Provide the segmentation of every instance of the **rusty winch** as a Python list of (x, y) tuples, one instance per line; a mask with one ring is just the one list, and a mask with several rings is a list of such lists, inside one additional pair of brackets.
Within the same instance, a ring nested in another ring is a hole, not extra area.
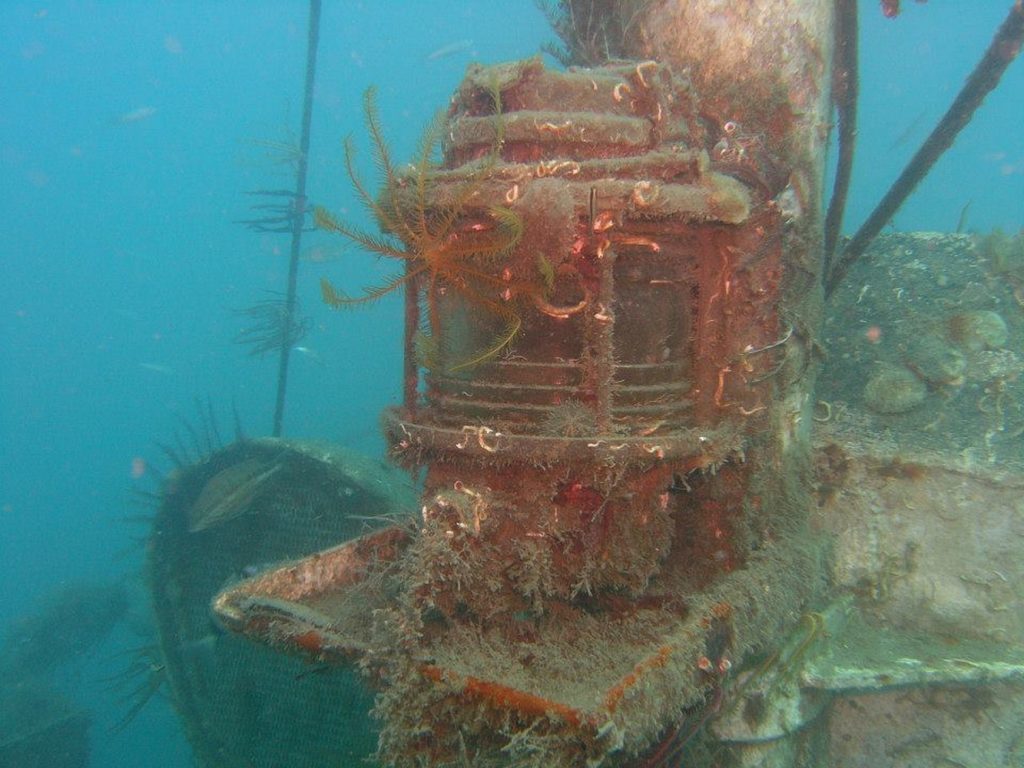
[[(359, 190), (391, 240), (372, 238), (323, 214), (320, 223), (403, 263), (405, 271), (366, 297), (405, 287), (405, 402), (383, 414), (392, 459), (424, 475), (416, 526), (388, 528), (247, 581), (221, 594), (215, 608), (227, 625), (277, 646), (324, 660), (358, 658), (378, 688), (382, 758), (399, 765), (483, 765), (485, 758), (536, 759), (536, 765), (662, 765), (679, 752), (751, 649), (765, 648), (799, 613), (818, 585), (817, 551), (804, 535), (807, 401), (802, 382), (810, 346), (802, 328), (791, 251), (807, 253), (806, 209), (816, 194), (787, 161), (785, 121), (747, 123), (714, 99), (701, 100), (686, 77), (655, 60), (551, 72), (537, 59), (470, 70), (439, 129), (444, 163), (432, 166), (429, 140), (413, 170), (397, 170), (388, 159), (372, 109), (369, 117), (387, 179), (378, 198)], [(359, 301), (325, 284), (328, 302)]]

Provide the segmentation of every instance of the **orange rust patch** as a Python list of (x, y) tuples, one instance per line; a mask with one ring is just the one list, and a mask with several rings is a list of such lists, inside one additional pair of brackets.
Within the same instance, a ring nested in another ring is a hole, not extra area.
[(311, 654), (318, 655), (323, 652), (324, 645), (322, 636), (314, 630), (310, 630), (292, 637), (292, 641), (295, 646)]
[(609, 713), (613, 713), (626, 692), (637, 684), (644, 674), (653, 669), (664, 667), (673, 651), (672, 646), (665, 645), (660, 647), (656, 653), (638, 663), (631, 672), (626, 675), (609, 691), (604, 700), (604, 707)]
[(445, 682), (462, 687), (462, 693), (468, 697), (484, 701), (499, 709), (510, 709), (527, 716), (544, 717), (555, 715), (574, 727), (579, 727), (584, 719), (580, 711), (561, 703), (514, 688), (471, 676), (464, 676), (434, 665), (424, 665), (421, 669), (422, 674), (428, 679), (435, 682)]

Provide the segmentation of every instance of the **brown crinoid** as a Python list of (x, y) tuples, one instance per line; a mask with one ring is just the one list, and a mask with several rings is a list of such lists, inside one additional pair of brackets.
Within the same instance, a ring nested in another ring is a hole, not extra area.
[[(481, 159), (479, 168), (441, 205), (432, 193), (433, 180), (439, 171), (433, 160), (444, 122), (436, 119), (422, 137), (415, 162), (409, 171), (396, 171), (384, 140), (371, 87), (364, 96), (365, 114), (376, 163), (383, 177), (380, 198), (373, 196), (354, 170), (354, 149), (350, 138), (345, 144), (346, 168), (359, 198), (379, 224), (381, 235), (370, 234), (342, 222), (322, 208), (315, 208), (314, 219), (319, 228), (340, 234), (371, 253), (404, 262), (404, 271), (354, 296), (345, 295), (324, 278), (320, 283), (325, 302), (336, 308), (371, 302), (403, 286), (422, 293), (427, 305), (426, 326), (421, 330), (420, 349), (430, 350), (424, 364), (450, 371), (467, 368), (492, 358), (510, 343), (522, 325), (515, 303), (521, 297), (538, 297), (543, 291), (543, 282), (509, 280), (494, 268), (494, 261), (507, 257), (519, 241), (523, 230), (521, 218), (511, 209), (500, 206), (470, 209), (468, 204), (496, 160), (502, 132), (500, 98), (496, 88), (492, 94), (497, 138), (488, 157)], [(457, 296), (467, 309), (480, 308), (504, 321), (503, 330), (485, 348), (457, 361), (445, 360), (446, 341), (443, 328), (441, 304)]]

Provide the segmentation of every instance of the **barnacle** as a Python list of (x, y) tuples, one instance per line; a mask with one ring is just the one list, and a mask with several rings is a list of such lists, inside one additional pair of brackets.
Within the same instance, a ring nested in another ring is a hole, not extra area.
[(590, 437), (599, 433), (595, 412), (592, 408), (576, 400), (569, 400), (556, 406), (546, 415), (541, 424), (541, 431), (545, 434), (557, 437), (572, 438)]

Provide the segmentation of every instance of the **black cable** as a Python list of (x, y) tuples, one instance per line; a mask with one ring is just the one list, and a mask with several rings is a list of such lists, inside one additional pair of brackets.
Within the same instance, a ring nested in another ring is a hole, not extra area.
[[(284, 328), (289, 329), (293, 327), (296, 304), (296, 291), (302, 232), (305, 224), (306, 198), (306, 187), (308, 160), (321, 9), (321, 0), (310, 0), (309, 25), (304, 100), (300, 144), (295, 191), (292, 201), (293, 208), (289, 270), (285, 304)], [(276, 437), (281, 436), (285, 404), (291, 347), (290, 333), (285, 333), (279, 360), (276, 401), (272, 434)]]
[(834, 292), (851, 267), (945, 151), (950, 147), (961, 130), (967, 125), (987, 94), (997, 86), (1004, 72), (1020, 51), (1024, 36), (1024, 0), (1015, 0), (1006, 19), (1001, 25), (985, 53), (947, 111), (900, 175), (844, 249), (827, 276), (825, 286), (826, 298)]
[(857, 129), (857, 109), (859, 94), (858, 31), (857, 0), (836, 0), (836, 57), (833, 81), (833, 97), (836, 104), (838, 116), (838, 157), (833, 191), (826, 217), (824, 237), (824, 249), (826, 270), (831, 263), (835, 253), (842, 224), (852, 171)]

